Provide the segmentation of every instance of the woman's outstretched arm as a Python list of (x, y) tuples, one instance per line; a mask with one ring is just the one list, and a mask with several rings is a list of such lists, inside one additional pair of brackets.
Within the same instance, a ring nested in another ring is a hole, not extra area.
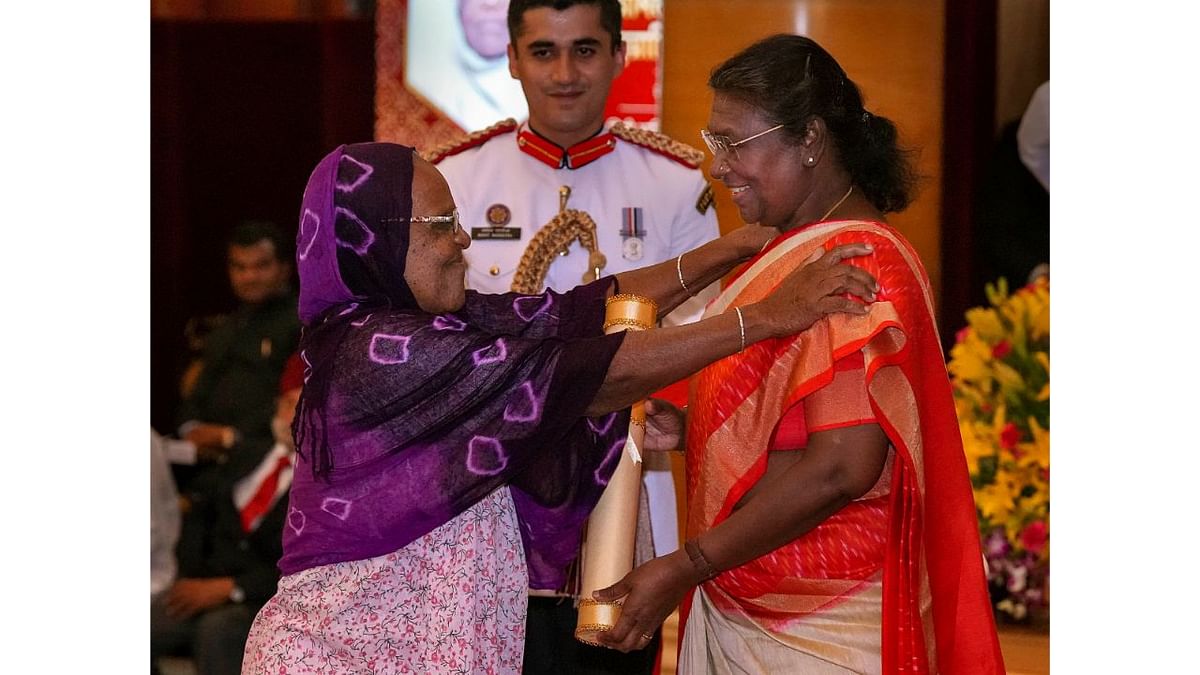
[[(874, 300), (878, 287), (874, 278), (861, 268), (841, 263), (845, 258), (868, 254), (872, 249), (866, 244), (846, 244), (825, 253), (814, 254), (803, 266), (790, 274), (772, 294), (760, 302), (742, 307), (740, 314), (731, 311), (690, 324), (647, 331), (629, 332), (613, 359), (603, 383), (587, 410), (587, 415), (599, 415), (626, 407), (665, 386), (694, 373), (709, 364), (763, 339), (790, 335), (803, 331), (825, 315), (837, 312), (861, 315), (867, 312), (865, 305), (842, 296), (847, 292), (869, 302)], [(662, 264), (643, 270), (648, 275), (632, 279), (665, 285), (653, 270), (660, 268)], [(619, 276), (622, 292), (637, 292), (626, 287), (626, 279)], [(674, 276), (673, 261), (669, 269)], [(719, 256), (719, 248), (711, 254)]]
[(755, 225), (747, 225), (678, 256), (657, 264), (616, 274), (620, 292), (639, 295), (653, 299), (659, 306), (659, 316), (664, 316), (694, 295), (732, 270), (737, 265), (751, 258), (779, 233), (778, 229)]

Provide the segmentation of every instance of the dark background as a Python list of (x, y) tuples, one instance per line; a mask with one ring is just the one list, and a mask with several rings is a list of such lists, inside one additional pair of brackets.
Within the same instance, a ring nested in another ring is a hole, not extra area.
[(152, 21), (151, 36), (151, 424), (165, 434), (173, 430), (179, 379), (189, 357), (183, 329), (189, 317), (229, 312), (235, 305), (225, 268), (225, 241), (234, 224), (248, 218), (273, 220), (294, 237), (302, 192), (312, 167), (339, 143), (372, 140), (374, 118), (374, 27), (370, 19), (277, 22)]

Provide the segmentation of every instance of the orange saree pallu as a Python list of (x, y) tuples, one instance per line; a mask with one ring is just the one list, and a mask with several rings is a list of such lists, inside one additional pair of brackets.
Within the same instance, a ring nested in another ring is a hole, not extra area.
[[(887, 224), (859, 221), (818, 223), (776, 239), (709, 307), (708, 316), (761, 300), (816, 250), (859, 241), (873, 245), (873, 254), (847, 260), (873, 273), (882, 288), (866, 316), (831, 315), (797, 336), (763, 341), (707, 367), (692, 380), (687, 437), (688, 538), (695, 537), (721, 523), (764, 473), (780, 420), (797, 405), (825, 409), (845, 406), (845, 420), (863, 420), (866, 405), (892, 445), (881, 478), (873, 489), (791, 543), (706, 582), (685, 601), (681, 672), (829, 672), (1004, 673), (986, 586), (972, 493), (934, 316), (929, 280), (912, 246)], [(856, 383), (858, 398), (847, 394), (846, 383)], [(841, 376), (853, 367), (857, 381)]]

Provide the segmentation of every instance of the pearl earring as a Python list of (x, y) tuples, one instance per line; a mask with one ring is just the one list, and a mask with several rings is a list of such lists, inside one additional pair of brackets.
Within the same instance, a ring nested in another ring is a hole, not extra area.
[(806, 163), (811, 166), (811, 165), (815, 164), (815, 158), (811, 156), (807, 158)]

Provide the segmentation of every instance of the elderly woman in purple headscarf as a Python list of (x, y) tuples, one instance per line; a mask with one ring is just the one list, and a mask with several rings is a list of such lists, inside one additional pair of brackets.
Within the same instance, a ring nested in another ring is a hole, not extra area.
[[(578, 548), (582, 526), (605, 486), (623, 446), (632, 402), (756, 341), (799, 332), (828, 312), (863, 312), (844, 292), (871, 299), (875, 280), (840, 259), (867, 251), (859, 245), (837, 248), (790, 277), (773, 296), (758, 304), (682, 327), (603, 335), (604, 300), (618, 290), (654, 298), (663, 314), (758, 251), (777, 231), (760, 226), (745, 226), (672, 262), (604, 278), (566, 293), (486, 295), (464, 290), (465, 250), (471, 241), (459, 224), (450, 190), (438, 172), (403, 145), (370, 143), (339, 147), (316, 166), (304, 193), (297, 245), (305, 384), (295, 424), (299, 455), (291, 492), (278, 592), (259, 612), (247, 643), (243, 672), (520, 672), (528, 588), (558, 588)], [(690, 569), (692, 562), (680, 553), (677, 563)]]

